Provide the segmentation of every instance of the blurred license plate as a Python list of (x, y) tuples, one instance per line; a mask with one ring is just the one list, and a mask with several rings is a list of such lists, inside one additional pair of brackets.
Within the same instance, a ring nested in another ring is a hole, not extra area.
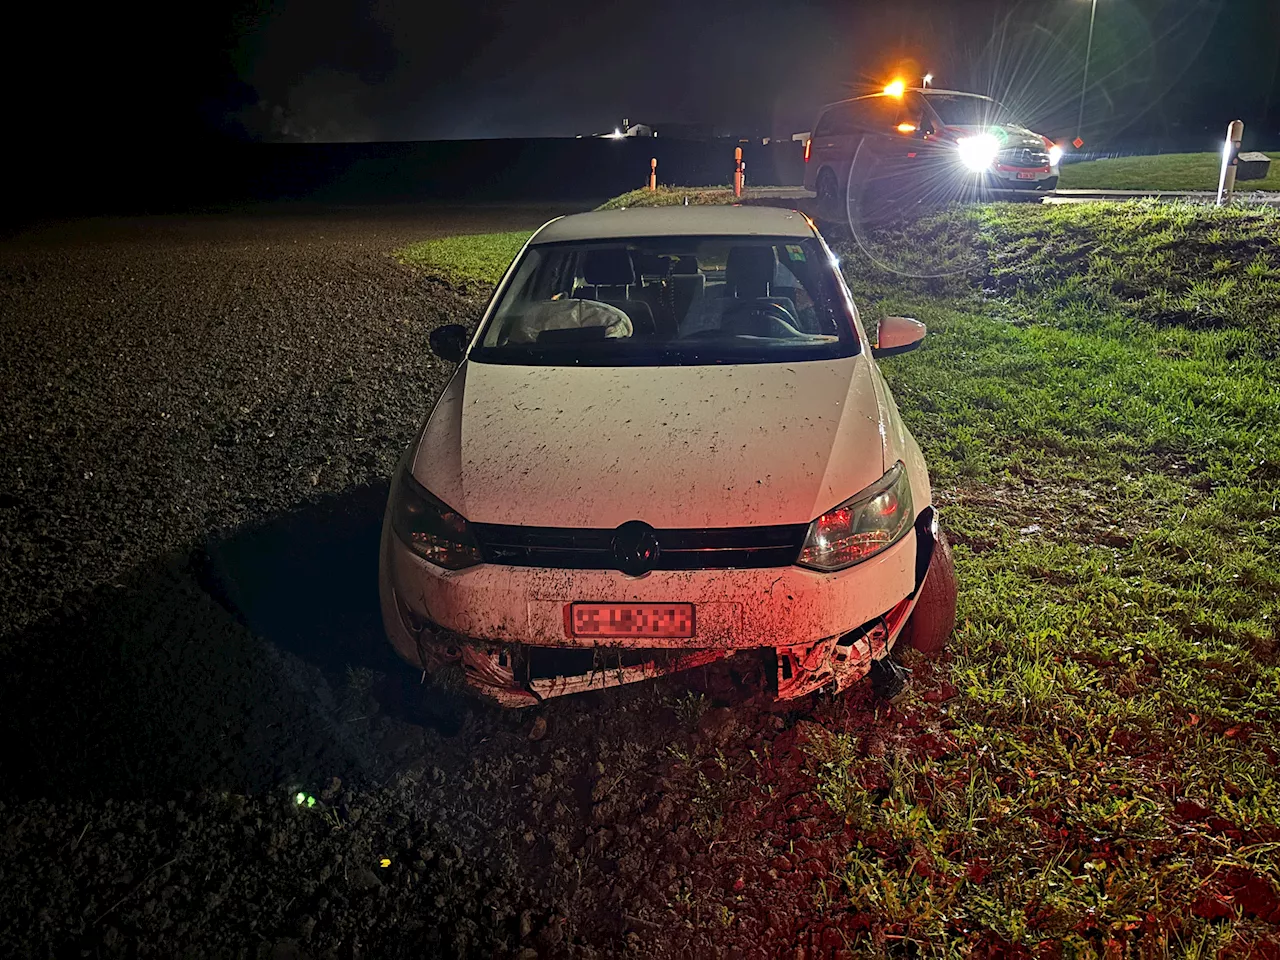
[(573, 603), (568, 605), (566, 620), (570, 635), (574, 637), (689, 638), (694, 637), (694, 605), (690, 603), (662, 604), (658, 603), (636, 604), (610, 603)]
[(1021, 180), (1032, 180), (1036, 179), (1037, 174), (1033, 172), (1017, 172), (1017, 178)]

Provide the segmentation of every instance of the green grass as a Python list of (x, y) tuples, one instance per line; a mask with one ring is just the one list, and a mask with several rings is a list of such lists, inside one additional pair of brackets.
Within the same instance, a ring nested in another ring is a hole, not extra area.
[(496, 284), (515, 256), (531, 235), (531, 230), (514, 232), (449, 236), (421, 241), (395, 251), (392, 255), (401, 262), (423, 270), (445, 281), (459, 285), (478, 284)]
[(959, 624), (944, 675), (959, 691), (945, 715), (919, 700), (905, 709), (912, 722), (938, 726), (940, 749), (867, 756), (856, 737), (837, 737), (813, 755), (821, 795), (871, 840), (849, 851), (840, 873), (850, 904), (875, 904), (881, 930), (937, 953), (965, 929), (1032, 950), (1041, 941), (1061, 942), (1069, 955), (1215, 956), (1226, 945), (1246, 956), (1257, 937), (1276, 934), (1232, 888), (1246, 881), (1273, 895), (1280, 887), (1279, 684), (1276, 624), (1280, 617), (1280, 393), (1274, 373), (1278, 217), (1273, 214), (1139, 204), (1037, 208), (998, 205), (957, 211), (905, 229), (920, 250), (967, 235), (976, 253), (973, 271), (920, 281), (870, 267), (852, 242), (840, 243), (851, 283), (872, 314), (907, 313), (926, 321), (931, 332), (923, 350), (882, 364), (903, 414), (925, 451), (955, 550), (961, 588)]
[[(614, 210), (632, 207), (646, 207), (684, 205), (714, 205), (731, 204), (737, 201), (730, 186), (679, 187), (660, 186), (652, 192), (646, 188), (637, 189), (613, 198), (598, 207), (597, 210)], [(743, 191), (748, 199), (751, 195), (750, 190)]]
[[(1069, 956), (1255, 956), (1263, 939), (1280, 942), (1280, 646), (1280, 377), (1280, 211), (1136, 202), (1048, 207), (1006, 204), (953, 209), (856, 240), (833, 229), (829, 236), (868, 322), (891, 312), (916, 316), (930, 327), (923, 349), (882, 363), (902, 414), (925, 451), (943, 521), (953, 540), (960, 585), (959, 621), (947, 660), (915, 665), (922, 682), (892, 714), (867, 721), (886, 749), (868, 750), (866, 731), (841, 732), (808, 748), (815, 792), (859, 837), (830, 864), (815, 909), (853, 909), (870, 918), (862, 952), (957, 956), (979, 945), (990, 955), (1037, 955), (1047, 943)], [(922, 695), (948, 684), (957, 692), (945, 706)], [(718, 811), (694, 811), (712, 826)]]
[[(1159, 190), (1217, 190), (1221, 159), (1220, 153), (1172, 154), (1104, 159), (1064, 165), (1061, 170), (1060, 188)], [(1268, 176), (1261, 181), (1239, 181), (1238, 190), (1280, 190), (1280, 154), (1270, 155), (1272, 162)]]

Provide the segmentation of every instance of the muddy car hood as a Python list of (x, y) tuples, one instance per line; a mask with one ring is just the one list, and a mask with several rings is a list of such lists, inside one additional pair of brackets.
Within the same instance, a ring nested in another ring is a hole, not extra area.
[(471, 521), (540, 526), (611, 528), (637, 518), (659, 528), (676, 528), (805, 523), (877, 480), (883, 474), (885, 426), (866, 355), (835, 360), (722, 366), (630, 367), (538, 367), (464, 362), (442, 395), (421, 437), (411, 465), (414, 478)]

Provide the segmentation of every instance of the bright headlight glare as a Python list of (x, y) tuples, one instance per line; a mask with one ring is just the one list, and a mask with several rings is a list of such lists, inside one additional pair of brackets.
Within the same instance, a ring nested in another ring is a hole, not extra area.
[(957, 146), (962, 163), (969, 169), (975, 171), (981, 171), (989, 168), (995, 160), (999, 150), (999, 142), (992, 134), (979, 134), (971, 137), (962, 137), (957, 140)]
[(909, 481), (903, 464), (900, 460), (877, 482), (849, 500), (814, 520), (811, 524), (797, 561), (799, 565), (830, 572), (843, 569), (873, 557), (901, 539), (912, 526), (914, 515)]
[(406, 470), (400, 476), (393, 492), (392, 523), (395, 533), (414, 553), (432, 563), (449, 570), (459, 570), (481, 563), (482, 557), (465, 519), (418, 484)]
[(1064, 152), (1062, 147), (1055, 144), (1048, 149), (1049, 162), (1051, 166), (1057, 166), (1062, 158)]

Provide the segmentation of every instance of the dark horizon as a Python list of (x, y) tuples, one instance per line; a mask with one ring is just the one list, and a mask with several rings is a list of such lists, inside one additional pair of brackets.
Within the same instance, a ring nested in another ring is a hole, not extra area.
[[(807, 128), (820, 104), (875, 88), (888, 78), (933, 72), (936, 84), (998, 95), (1043, 128), (1067, 132), (1075, 126), (1090, 0), (1015, 3), (963, 0), (938, 10), (928, 0), (843, 4), (814, 0), (784, 11), (755, 1), (706, 3), (695, 9), (665, 0), (638, 9), (607, 7), (571, 0), (549, 9), (480, 2), (435, 10), (389, 0), (371, 11), (348, 0), (330, 0), (309, 10), (285, 1), (206, 8), (182, 28), (156, 9), (93, 13), (72, 36), (53, 22), (13, 35), (9, 89), (19, 91), (10, 119), (31, 138), (60, 143), (90, 140), (118, 144), (161, 141), (356, 142), (588, 135), (614, 128), (623, 118), (655, 124), (696, 123), (782, 136)], [(1270, 134), (1280, 122), (1280, 4), (1252, 0), (1099, 0), (1084, 126), (1086, 140), (1136, 134), (1175, 134), (1241, 117)]]

